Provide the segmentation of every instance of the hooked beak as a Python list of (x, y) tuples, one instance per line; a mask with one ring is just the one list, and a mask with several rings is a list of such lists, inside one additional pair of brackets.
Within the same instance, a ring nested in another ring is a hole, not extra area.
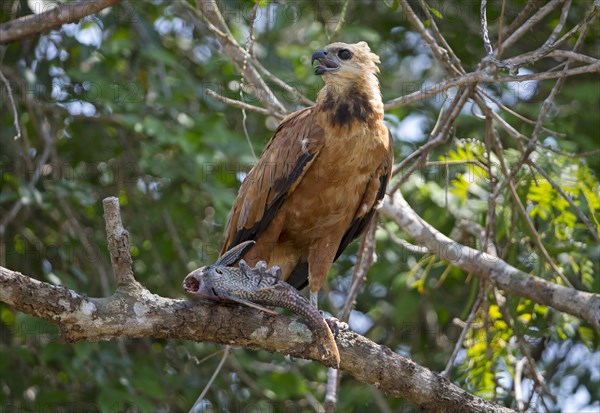
[[(314, 75), (321, 75), (338, 70), (341, 66), (336, 62), (327, 57), (328, 53), (324, 50), (320, 50), (313, 53), (311, 61), (311, 65), (315, 68)], [(319, 62), (319, 65), (314, 65), (315, 60)]]

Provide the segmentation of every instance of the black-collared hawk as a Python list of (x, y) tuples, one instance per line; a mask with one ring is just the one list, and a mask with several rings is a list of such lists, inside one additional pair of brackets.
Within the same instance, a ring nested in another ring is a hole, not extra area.
[(282, 278), (299, 289), (309, 284), (311, 303), (316, 307), (318, 293), (326, 279), (329, 268), (349, 244), (365, 230), (385, 192), (391, 173), (393, 158), (392, 137), (383, 120), (384, 114), (379, 83), (377, 78), (379, 58), (364, 41), (356, 44), (334, 43), (313, 54), (311, 63), (315, 63), (315, 74), (322, 76), (325, 85), (318, 95), (316, 105), (290, 114), (280, 124), (255, 165), (245, 178), (240, 188), (225, 231), (225, 239), (221, 253), (244, 241), (255, 240), (254, 246), (246, 252), (243, 258), (252, 266), (260, 259), (281, 267)]

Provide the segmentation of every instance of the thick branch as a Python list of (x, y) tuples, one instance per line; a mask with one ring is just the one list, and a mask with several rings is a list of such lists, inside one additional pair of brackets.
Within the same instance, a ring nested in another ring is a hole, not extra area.
[[(321, 358), (308, 327), (297, 320), (279, 315), (275, 316), (254, 309), (163, 298), (143, 289), (126, 292), (121, 290), (108, 298), (90, 298), (61, 286), (52, 286), (0, 266), (0, 299), (18, 310), (50, 321), (59, 326), (62, 339), (69, 342), (105, 340), (122, 336), (179, 339), (211, 342), (265, 350), (317, 361)], [(404, 398), (420, 406), (424, 411), (447, 412), (513, 412), (509, 409), (483, 400), (468, 393), (437, 374), (353, 332), (340, 332), (336, 340), (341, 356), (341, 369), (347, 371), (360, 381), (373, 384), (391, 395)]]
[(381, 210), (383, 214), (389, 217), (417, 242), (423, 244), (433, 253), (442, 259), (463, 270), (495, 283), (500, 288), (510, 293), (530, 299), (538, 303), (549, 306), (587, 321), (600, 333), (600, 295), (576, 290), (559, 285), (521, 271), (502, 260), (489, 254), (478, 251), (454, 241), (444, 235), (420, 218), (397, 190), (392, 199), (387, 197)]
[(121, 0), (81, 0), (64, 4), (51, 9), (42, 13), (29, 15), (0, 24), (0, 44), (5, 44), (17, 41), (28, 36), (41, 33), (60, 26), (64, 24), (75, 22), (86, 16), (93, 14), (115, 4)]

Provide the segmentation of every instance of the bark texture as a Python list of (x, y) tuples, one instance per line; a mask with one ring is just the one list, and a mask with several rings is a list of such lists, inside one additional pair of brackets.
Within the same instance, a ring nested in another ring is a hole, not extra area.
[[(138, 285), (118, 289), (112, 296), (104, 298), (91, 298), (64, 287), (51, 285), (0, 266), (0, 299), (18, 310), (52, 322), (59, 327), (62, 340), (69, 342), (106, 340), (118, 337), (147, 337), (204, 341), (282, 353), (319, 362), (321, 357), (310, 330), (302, 321), (280, 315), (271, 315), (261, 311), (244, 307), (171, 299), (158, 296)], [(395, 397), (403, 397), (427, 411), (436, 412), (512, 412), (512, 410), (486, 401), (470, 394), (439, 375), (390, 350), (350, 331), (339, 332), (336, 340), (341, 359), (340, 369), (346, 371), (362, 382), (372, 384)]]

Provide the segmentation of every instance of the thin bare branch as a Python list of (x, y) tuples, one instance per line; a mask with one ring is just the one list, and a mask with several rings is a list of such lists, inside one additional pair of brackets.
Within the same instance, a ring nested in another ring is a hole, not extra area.
[[(531, 64), (545, 56), (557, 48), (565, 41), (579, 32), (581, 32), (579, 39), (585, 37), (584, 31), (587, 31), (587, 27), (597, 18), (600, 11), (600, 4), (594, 4), (592, 8), (584, 20), (580, 22), (557, 40), (548, 44), (545, 43), (542, 47), (531, 53), (527, 61), (522, 63), (521, 65), (526, 64)], [(574, 47), (574, 51), (578, 50)], [(554, 31), (551, 36), (554, 35)]]
[(531, 221), (525, 208), (518, 195), (510, 172), (505, 162), (502, 152), (502, 145), (494, 130), (492, 133), (494, 140), (494, 145), (497, 151), (496, 153), (498, 157), (501, 169), (505, 177), (504, 181), (508, 186), (510, 192), (519, 212), (529, 231), (534, 242), (544, 258), (551, 268), (552, 270), (568, 287), (573, 288), (572, 284), (570, 281), (557, 266), (545, 247), (542, 242), (539, 234)]
[(241, 108), (268, 116), (272, 116), (278, 119), (283, 119), (286, 115), (276, 112), (271, 109), (267, 109), (248, 104), (244, 102), (239, 101), (225, 97), (210, 89), (206, 89), (206, 93), (211, 97), (221, 102), (234, 107)]
[(450, 61), (449, 52), (441, 47), (427, 30), (410, 5), (407, 0), (400, 0), (400, 5), (409, 22), (419, 33), (431, 48), (434, 56), (439, 62), (443, 64), (447, 71), (452, 75), (462, 75), (461, 71)]
[[(425, 159), (431, 150), (445, 142), (450, 135), (450, 131), (453, 126), (455, 121), (468, 99), (470, 92), (469, 88), (461, 88), (456, 99), (451, 104), (447, 111), (440, 117), (430, 136), (430, 140), (424, 145), (420, 147), (396, 166), (392, 174), (397, 174), (401, 171), (403, 171), (402, 175), (388, 192), (390, 194), (395, 192), (421, 164)], [(405, 172), (404, 170), (410, 164)]]
[(231, 349), (230, 345), (226, 345), (224, 349), (223, 354), (220, 361), (208, 382), (190, 410), (189, 413), (196, 413), (201, 405), (202, 401), (203, 401), (206, 394), (212, 385), (214, 381), (222, 369), (230, 353)]
[(337, 41), (336, 40), (340, 33), (345, 23), (345, 21), (349, 0), (345, 0), (340, 13), (340, 16), (337, 23), (333, 33), (332, 34), (328, 36), (328, 41), (331, 42)]
[(255, 66), (263, 73), (265, 77), (274, 83), (286, 92), (292, 95), (298, 99), (307, 106), (311, 106), (315, 105), (315, 102), (309, 99), (301, 93), (299, 89), (291, 86), (284, 81), (273, 74), (269, 70), (265, 68), (259, 60), (254, 56), (252, 61)]
[(455, 67), (458, 72), (462, 74), (466, 73), (464, 69), (460, 60), (448, 43), (438, 27), (434, 17), (431, 13), (428, 4), (423, 0), (419, 0), (419, 3), (428, 20), (430, 23), (431, 30), (432, 30), (439, 43), (450, 55), (452, 65)]
[(527, 361), (527, 357), (522, 357), (516, 364), (515, 369), (514, 388), (515, 394), (515, 398), (517, 402), (517, 409), (519, 412), (523, 412), (525, 407), (523, 400), (522, 387), (522, 379), (523, 369)]
[(543, 19), (546, 16), (553, 10), (565, 0), (552, 0), (537, 10), (537, 12), (523, 23), (516, 26), (514, 31), (506, 39), (499, 48), (506, 50), (512, 46), (524, 35)]
[[(353, 274), (350, 288), (343, 307), (338, 316), (340, 321), (344, 323), (348, 322), (350, 317), (351, 312), (355, 304), (356, 297), (361, 287), (366, 279), (367, 274), (370, 268), (376, 260), (376, 255), (375, 251), (376, 239), (375, 235), (377, 230), (378, 213), (372, 219), (365, 234), (362, 239)], [(338, 388), (341, 380), (339, 371), (330, 368), (328, 372), (327, 389), (325, 398), (326, 402), (325, 405), (327, 410), (332, 412), (337, 402)]]
[(13, 122), (16, 132), (14, 139), (21, 139), (21, 130), (18, 113), (14, 99), (12, 88), (7, 78), (5, 76), (1, 69), (0, 71), (0, 79), (6, 88), (7, 92), (8, 99), (13, 113)]
[[(503, 39), (508, 37), (526, 21), (532, 13), (539, 9), (540, 5), (544, 0), (529, 0), (525, 6), (508, 26), (506, 26), (504, 30), (499, 32), (499, 37)], [(498, 59), (502, 54), (502, 42), (499, 38), (498, 44)]]
[[(44, 143), (44, 148), (41, 155), (36, 163), (35, 170), (29, 180), (29, 185), (32, 187), (36, 185), (42, 175), (44, 166), (45, 166), (48, 159), (55, 144), (55, 139), (51, 136), (48, 123), (44, 123), (38, 127)], [(15, 218), (21, 210), (24, 205), (22, 198), (19, 198), (8, 212), (4, 215), (0, 221), (0, 239), (3, 239), (7, 227)]]
[(351, 311), (354, 306), (355, 300), (370, 268), (376, 260), (375, 250), (376, 240), (375, 234), (377, 230), (378, 217), (376, 214), (373, 218), (365, 235), (365, 239), (363, 251), (360, 261), (356, 264), (352, 278), (351, 286), (344, 306), (339, 316), (341, 321), (346, 322), (349, 320)]
[[(570, 59), (573, 61), (578, 61), (583, 63), (590, 64), (596, 63), (598, 59), (582, 54), (567, 50), (554, 50), (545, 54), (542, 58), (565, 59)], [(535, 51), (507, 59), (507, 61), (516, 66), (521, 66), (525, 64), (530, 64), (537, 60), (537, 55)]]
[[(242, 69), (242, 73), (247, 72), (248, 62), (249, 59), (254, 56), (253, 52), (254, 40), (254, 24), (260, 2), (256, 1), (253, 7), (249, 22), (250, 29), (248, 38), (246, 43), (246, 47), (243, 59)], [(255, 161), (258, 159), (255, 152), (254, 148), (247, 129), (247, 117), (245, 109), (242, 107), (242, 127), (251, 153)], [(240, 97), (240, 101), (244, 101), (244, 76), (242, 75), (239, 89)]]
[[(563, 70), (559, 72), (549, 72), (559, 74), (558, 79), (551, 91), (541, 106), (539, 114), (530, 139), (526, 148), (522, 152), (520, 158), (515, 164), (506, 176), (504, 181), (500, 183), (491, 196), (495, 198), (498, 197), (500, 192), (505, 188), (508, 183), (512, 182), (514, 178), (523, 165), (535, 149), (539, 138), (540, 133), (543, 129), (543, 123), (553, 104), (554, 100), (560, 91), (566, 79), (566, 73), (570, 71), (569, 67), (572, 61), (567, 59)], [(586, 20), (587, 24), (582, 26), (580, 35), (572, 51), (577, 53), (582, 46), (590, 24), (598, 14), (597, 12), (600, 11), (600, 6), (594, 5)], [(597, 69), (600, 70), (600, 59), (596, 63), (583, 67), (590, 67), (597, 66)], [(594, 18), (589, 18), (589, 16), (594, 16)]]
[[(186, 2), (181, 2), (180, 5), (190, 12), (194, 16), (203, 21), (211, 32), (218, 38), (223, 48), (224, 53), (229, 57), (246, 81), (246, 85), (250, 86), (254, 89), (253, 93), (262, 104), (264, 106), (277, 113), (287, 113), (287, 110), (264, 81), (254, 66), (250, 62), (252, 58), (251, 56), (246, 57), (247, 53), (238, 43), (231, 33), (225, 21), (215, 0), (197, 0), (197, 8), (192, 7)], [(244, 62), (246, 59), (246, 66), (244, 70)]]
[(482, 304), (485, 293), (485, 288), (482, 286), (480, 286), (478, 295), (476, 300), (472, 307), (470, 312), (465, 322), (462, 330), (456, 342), (453, 350), (444, 370), (441, 375), (448, 378), (449, 377), (455, 360), (459, 352), (463, 345), (466, 335), (470, 329), (478, 310)]
[(560, 16), (559, 21), (546, 41), (541, 47), (541, 49), (548, 47), (553, 44), (556, 40), (558, 36), (563, 29), (568, 15), (569, 10), (571, 6), (572, 0), (566, 0), (563, 5)]
[(556, 403), (556, 397), (552, 394), (547, 385), (544, 378), (537, 369), (535, 361), (532, 356), (523, 337), (510, 314), (510, 313), (506, 305), (506, 300), (496, 288), (493, 289), (496, 302), (503, 318), (507, 325), (509, 325), (517, 339), (518, 346), (520, 351), (527, 360), (528, 361), (527, 366), (530, 374), (529, 375), (536, 384), (537, 386), (541, 388), (543, 393), (547, 395), (552, 399), (553, 403)]
[[(502, 0), (501, 11), (498, 21), (498, 33), (497, 42), (498, 48), (502, 43), (503, 28), (505, 12), (506, 0)], [(497, 55), (500, 56), (500, 50), (498, 50)]]
[(472, 72), (451, 80), (440, 82), (425, 89), (413, 92), (407, 95), (396, 98), (389, 101), (384, 105), (384, 110), (389, 110), (411, 104), (434, 96), (455, 87), (468, 85), (477, 83), (516, 82), (520, 82), (534, 80), (546, 80), (579, 75), (587, 73), (593, 73), (600, 72), (600, 61), (594, 59), (594, 63), (560, 72), (545, 72), (522, 75), (515, 75), (495, 76), (482, 71)]

